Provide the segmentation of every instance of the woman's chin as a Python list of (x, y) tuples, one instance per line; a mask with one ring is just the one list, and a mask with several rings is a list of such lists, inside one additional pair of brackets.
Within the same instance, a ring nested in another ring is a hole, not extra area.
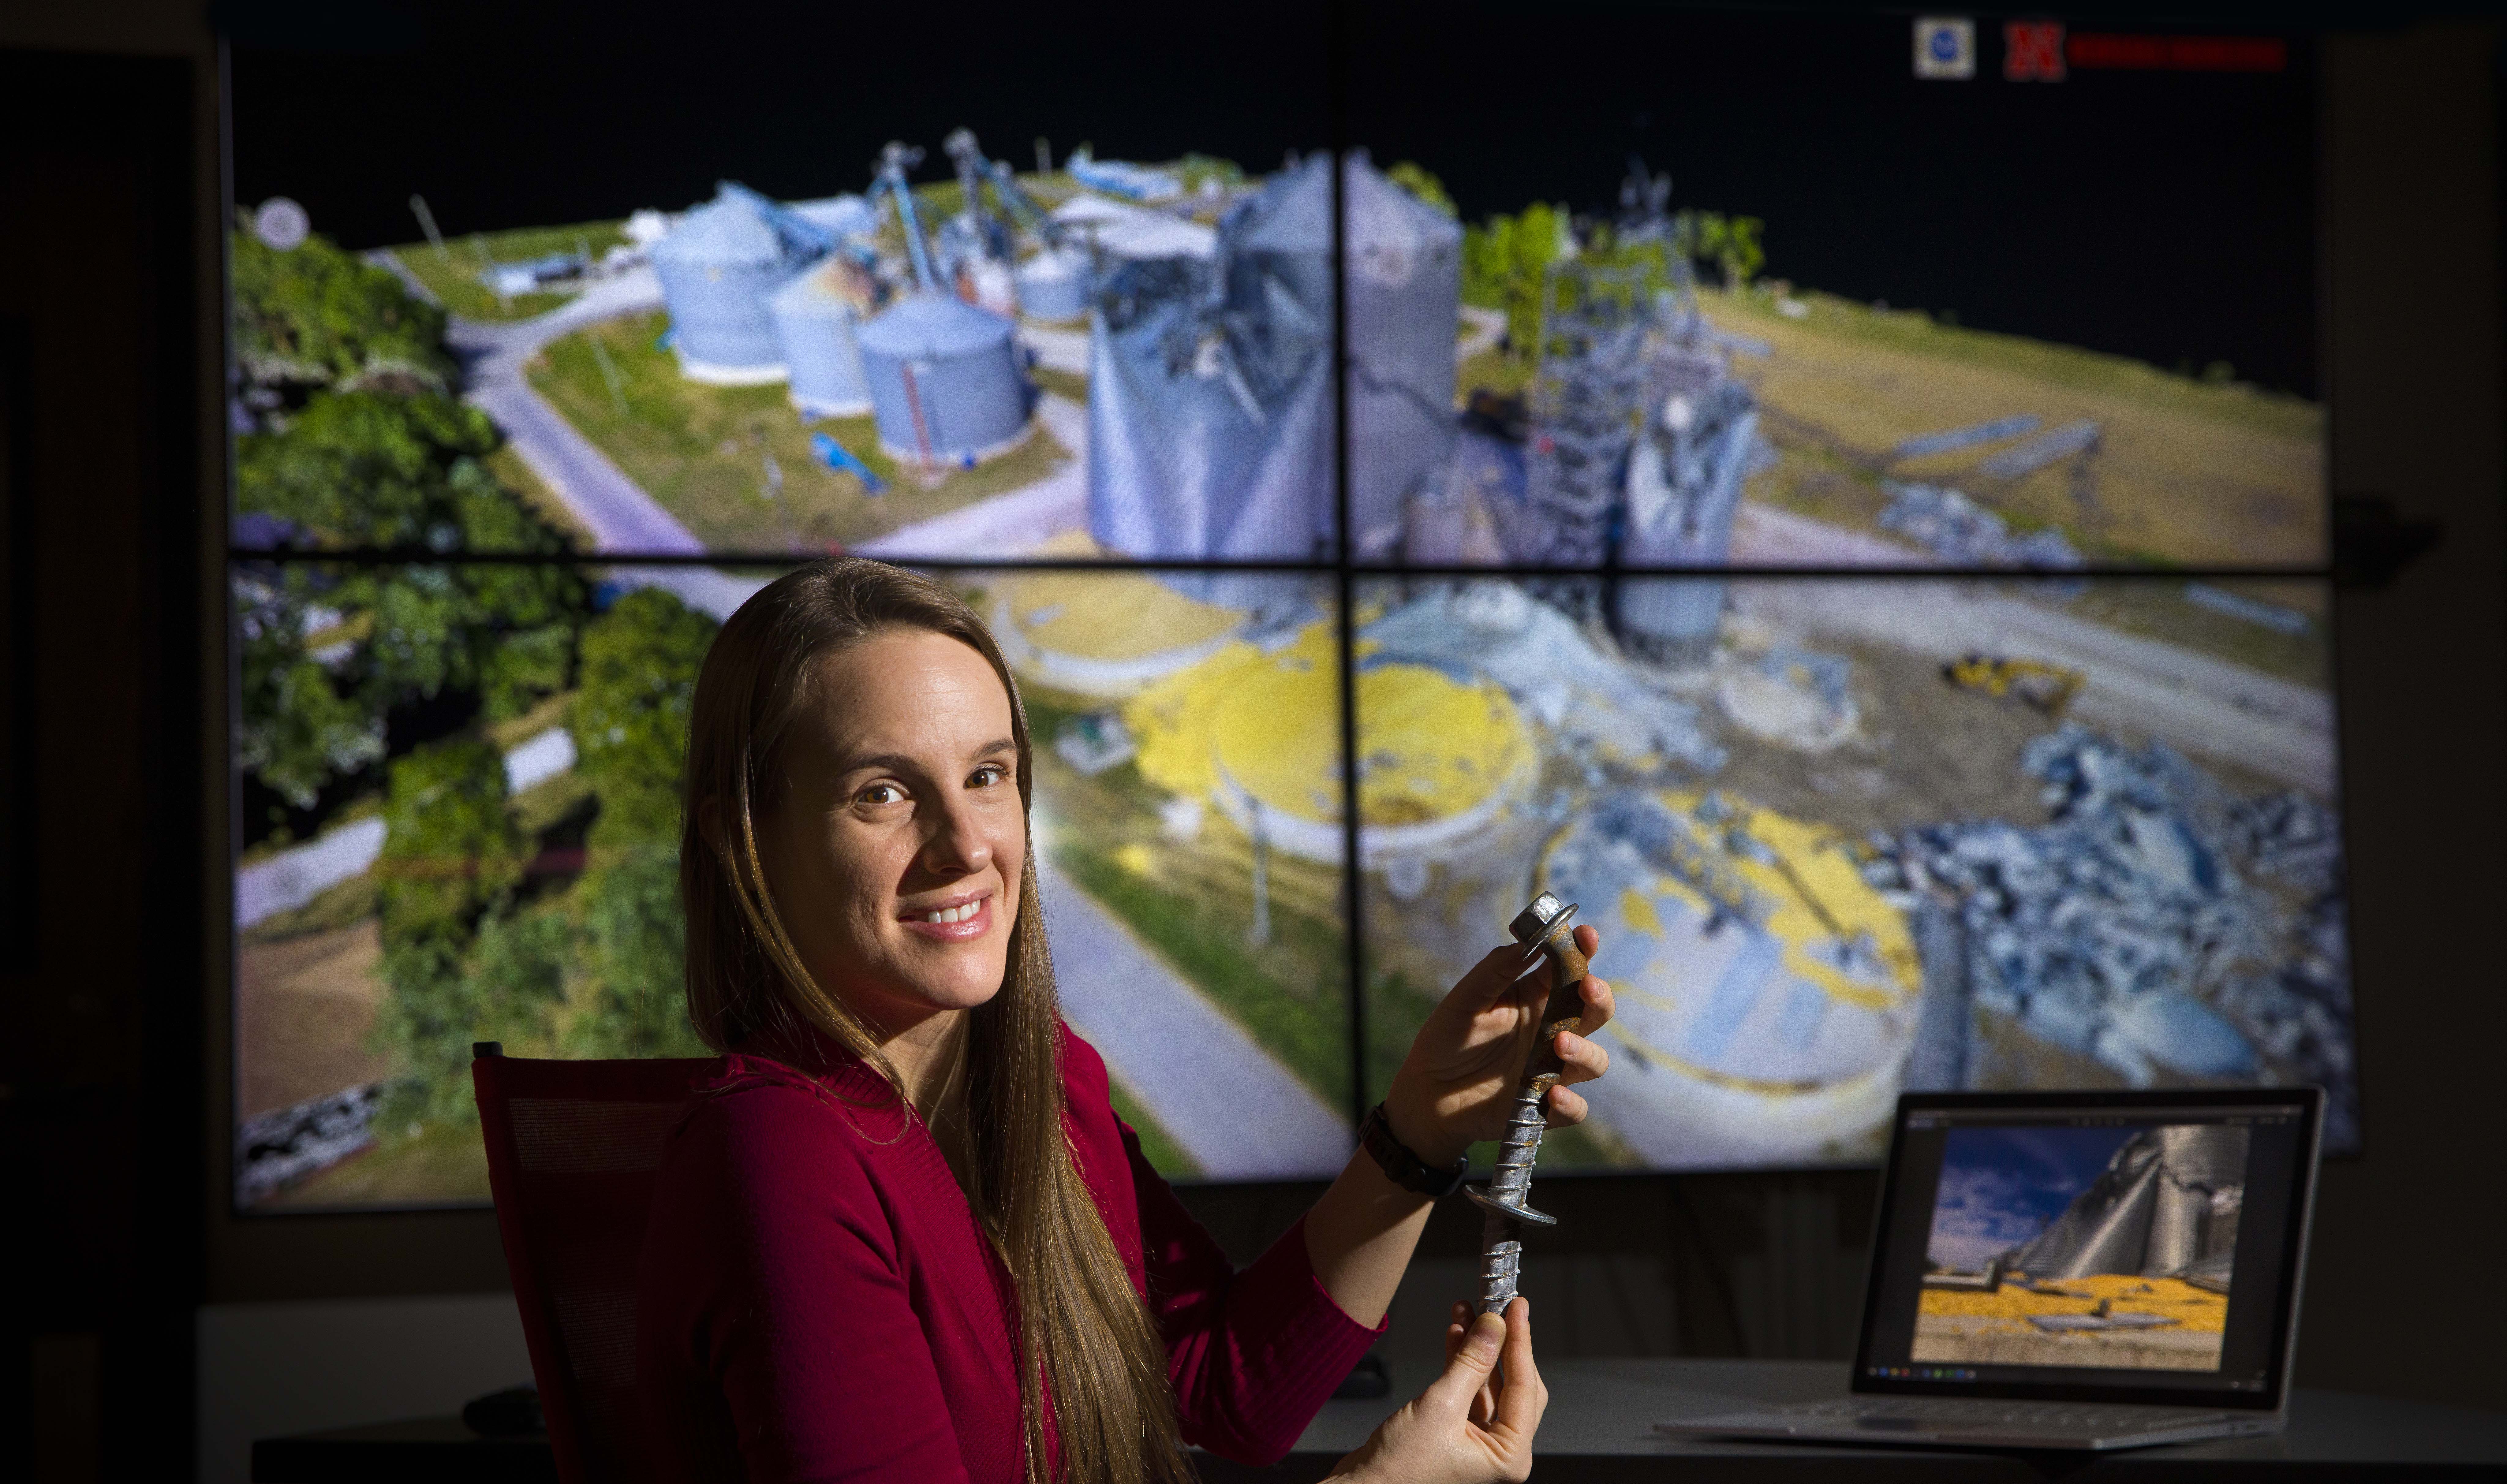
[[(984, 954), (979, 947), (968, 945), (950, 952), (913, 954), (888, 987), (891, 995), (909, 1000), (929, 1011), (953, 1011), (973, 1009), (987, 1002), (999, 993), (1005, 973), (1000, 956)], [(912, 959), (934, 959), (940, 962), (916, 962)]]

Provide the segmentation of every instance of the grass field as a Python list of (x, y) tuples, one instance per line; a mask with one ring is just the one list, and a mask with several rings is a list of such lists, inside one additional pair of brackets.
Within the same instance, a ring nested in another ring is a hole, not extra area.
[(1031, 379), (1044, 391), (1062, 396), (1084, 405), (1088, 399), (1088, 384), (1085, 376), (1039, 365), (1031, 371)]
[(572, 551), (587, 552), (597, 549), (597, 540), (571, 509), (530, 470), (509, 444), (498, 448), (484, 460), (488, 469), (536, 514), (559, 531)]
[(476, 1124), (429, 1123), (378, 1131), (374, 1146), (273, 1195), (258, 1209), (317, 1208), (345, 1206), (484, 1204), (490, 1200), (482, 1133)]
[(2330, 588), (2328, 584), (2249, 580), (2214, 580), (2206, 585), (2297, 611), (2308, 617), (2310, 627), (2303, 633), (2289, 633), (2198, 605), (2187, 597), (2188, 584), (2171, 578), (2092, 584), (2064, 605), (2070, 613), (2124, 631), (2162, 640), (2312, 687), (2331, 687)]
[[(1021, 446), (971, 470), (952, 470), (930, 484), (905, 474), (878, 447), (871, 417), (801, 419), (781, 386), (721, 387), (702, 385), (680, 377), (674, 357), (657, 344), (669, 322), (658, 312), (609, 321), (554, 343), (528, 368), (530, 381), (571, 423), (710, 547), (726, 550), (817, 552), (858, 542), (1041, 480), (1068, 459), (1068, 452), (1038, 425)], [(835, 439), (888, 482), (886, 493), (870, 495), (856, 477), (831, 471), (811, 452), (811, 435), (821, 431)], [(620, 394), (614, 397), (592, 347), (597, 340), (620, 379)], [(782, 476), (781, 500), (768, 498), (765, 460), (770, 453)]]
[(601, 221), (556, 227), (524, 229), (448, 238), (441, 257), (430, 242), (406, 243), (390, 249), (449, 311), (476, 321), (528, 318), (563, 304), (569, 295), (531, 292), (501, 301), (479, 279), (489, 260), (511, 263), (562, 252), (587, 251), (595, 258), (623, 239), (620, 221)]
[[(1915, 312), (1885, 313), (1828, 295), (1802, 294), (1806, 317), (1788, 319), (1760, 298), (1705, 290), (1698, 297), (1712, 323), (1768, 344), (1769, 356), (1733, 355), (1734, 369), (1761, 396), (1764, 431), (1786, 459), (1753, 484), (1751, 495), (1828, 519), (1868, 526), (1885, 499), (1876, 487), (1880, 477), (1955, 483), (2022, 528), (2056, 525), (2093, 559), (2161, 563), (2313, 563), (2324, 554), (2322, 410), (2296, 398), (2173, 375), (2128, 359), (2057, 344), (1939, 324)], [(2085, 417), (2098, 423), (2101, 443), (2079, 480), (2069, 459), (2014, 480), (1986, 478), (1977, 465), (2009, 443), (1898, 461), (1890, 451), (1908, 438), (2024, 413), (2037, 415), (2041, 431)]]

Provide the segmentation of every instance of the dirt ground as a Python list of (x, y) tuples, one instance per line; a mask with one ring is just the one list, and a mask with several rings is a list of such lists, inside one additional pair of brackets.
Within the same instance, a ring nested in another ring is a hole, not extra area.
[(2052, 721), (2023, 704), (1958, 690), (1944, 680), (1938, 661), (1901, 650), (1824, 641), (1821, 650), (1849, 657), (1854, 667), (1853, 695), (1860, 717), (1854, 736), (1828, 752), (1802, 752), (1754, 737), (1704, 706), (1731, 759), (1713, 784), (1781, 813), (1830, 825), (1852, 838), (1954, 819), (1998, 818), (2025, 827), (2044, 823), (2048, 814), (2035, 782), (2018, 766), (2019, 749), (2032, 738), (2053, 729)]
[(2160, 1330), (2053, 1333), (2024, 1332), (1996, 1321), (1927, 1315), (1918, 1318), (1909, 1358), (1918, 1361), (2216, 1371), (2220, 1364), (2223, 1334)]
[(381, 952), (378, 923), (370, 918), (343, 926), (274, 941), (243, 944), (238, 953), (237, 1026), (238, 1108), (244, 1118), (393, 1074), (392, 1065), (365, 1045), (381, 1003), (382, 988), (375, 973)]

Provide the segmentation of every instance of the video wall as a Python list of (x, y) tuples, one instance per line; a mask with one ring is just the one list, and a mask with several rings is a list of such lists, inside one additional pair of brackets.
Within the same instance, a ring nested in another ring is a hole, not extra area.
[(1208, 80), (1188, 106), (1091, 102), (1168, 57), (1145, 42), (1048, 52), (1058, 83), (894, 98), (898, 148), (798, 147), (752, 128), (680, 138), (639, 178), (631, 139), (574, 179), (558, 93), (504, 99), (490, 114), (541, 160), (479, 188), (464, 151), (382, 107), (354, 172), (302, 134), (325, 89), (386, 97), (477, 67), (446, 32), (416, 55), (325, 67), (239, 51), (236, 64), (235, 433), (236, 1204), (253, 1212), (460, 1203), (487, 1195), (466, 1066), (477, 1039), (524, 1056), (700, 1056), (682, 1009), (675, 860), (686, 697), (714, 629), (776, 572), (832, 551), (878, 556), (941, 574), (986, 614), (1018, 671), (1036, 735), (1037, 858), (1067, 1020), (1107, 1056), (1119, 1110), (1173, 1177), (1328, 1176), (1429, 1009), (1540, 888), (1581, 904), (1620, 1007), (1590, 1123), (1550, 1142), (1543, 1170), (1803, 1166), (1876, 1158), (1900, 1089), (2322, 1082), (2335, 1148), (2356, 1143), (2312, 298), (2312, 59), (2302, 39), (2148, 48), (1983, 23), (1570, 11), (1466, 102), (1496, 11), (1357, 7), (1335, 94), (1321, 40), (1275, 44), (1292, 86)]

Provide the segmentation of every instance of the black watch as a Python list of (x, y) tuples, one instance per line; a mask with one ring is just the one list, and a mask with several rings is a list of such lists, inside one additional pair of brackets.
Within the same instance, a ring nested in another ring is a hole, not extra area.
[(1446, 1196), (1461, 1185), (1468, 1169), (1468, 1155), (1446, 1168), (1431, 1167), (1393, 1135), (1383, 1103), (1377, 1104), (1366, 1116), (1359, 1132), (1362, 1144), (1396, 1184), (1435, 1200)]

